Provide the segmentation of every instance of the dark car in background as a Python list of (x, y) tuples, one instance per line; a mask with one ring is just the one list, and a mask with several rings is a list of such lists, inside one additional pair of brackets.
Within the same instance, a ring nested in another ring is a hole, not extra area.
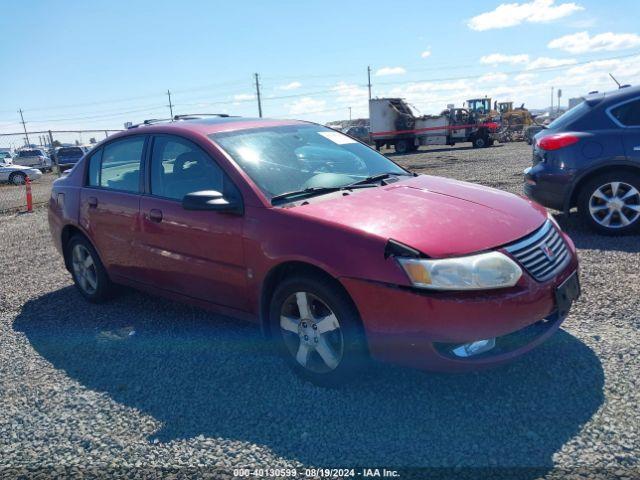
[(582, 103), (568, 111), (535, 136), (533, 151), (533, 165), (525, 170), (525, 194), (546, 207), (567, 212), (574, 206), (587, 224), (599, 233), (614, 235), (640, 231), (640, 86), (622, 88), (612, 92), (591, 94)]
[(70, 147), (61, 147), (56, 150), (55, 156), (55, 160), (59, 167), (61, 172), (67, 170), (71, 168), (83, 157), (86, 152), (82, 147), (76, 146)]

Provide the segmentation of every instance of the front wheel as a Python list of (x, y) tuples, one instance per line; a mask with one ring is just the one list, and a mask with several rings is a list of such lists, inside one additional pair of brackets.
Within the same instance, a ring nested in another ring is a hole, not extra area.
[(476, 148), (481, 148), (485, 147), (487, 142), (483, 136), (478, 136), (473, 139), (473, 147)]
[(303, 378), (321, 386), (336, 386), (351, 378), (362, 367), (366, 357), (366, 347), (359, 316), (351, 301), (341, 289), (332, 282), (322, 277), (313, 275), (301, 275), (287, 278), (277, 287), (270, 304), (270, 321), (271, 333), (280, 351), (296, 374)]
[(620, 235), (630, 233), (640, 229), (640, 175), (629, 172), (613, 172), (598, 176), (587, 183), (580, 191), (578, 201), (578, 210), (583, 220), (596, 232), (607, 235)]

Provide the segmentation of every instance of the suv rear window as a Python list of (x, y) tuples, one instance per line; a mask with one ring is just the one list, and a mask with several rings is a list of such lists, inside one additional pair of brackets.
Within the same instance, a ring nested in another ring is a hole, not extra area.
[(69, 148), (62, 148), (58, 150), (58, 155), (78, 155), (82, 156), (84, 153), (82, 149), (78, 147), (71, 147)]
[(620, 122), (623, 126), (640, 126), (640, 99), (623, 104), (611, 110), (611, 115)]
[(583, 101), (583, 102), (567, 111), (555, 120), (549, 124), (547, 128), (550, 130), (558, 130), (563, 129), (577, 120), (584, 115), (588, 113), (591, 109), (587, 102)]
[(22, 157), (29, 157), (41, 155), (43, 154), (38, 150), (23, 150), (19, 152), (19, 156)]

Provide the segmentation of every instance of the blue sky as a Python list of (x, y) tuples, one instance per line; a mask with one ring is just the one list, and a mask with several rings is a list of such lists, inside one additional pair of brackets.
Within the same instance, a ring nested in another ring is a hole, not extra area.
[(527, 0), (501, 6), (501, 1), (428, 2), (424, 1), (204, 1), (44, 1), (24, 0), (3, 5), (1, 51), (5, 73), (0, 79), (0, 132), (19, 131), (17, 109), (22, 107), (30, 130), (73, 128), (121, 128), (124, 122), (168, 115), (166, 89), (171, 89), (176, 112), (226, 112), (244, 115), (257, 115), (252, 73), (260, 72), (265, 116), (301, 118), (323, 122), (347, 118), (350, 105), (354, 116), (367, 116), (366, 67), (372, 65), (373, 96), (404, 96), (425, 113), (437, 113), (449, 103), (461, 104), (468, 97), (483, 95), (541, 108), (550, 105), (550, 86), (563, 89), (563, 104), (569, 97), (615, 86), (606, 74), (611, 71), (627, 84), (640, 81), (640, 2), (629, 0), (606, 2), (587, 0)]

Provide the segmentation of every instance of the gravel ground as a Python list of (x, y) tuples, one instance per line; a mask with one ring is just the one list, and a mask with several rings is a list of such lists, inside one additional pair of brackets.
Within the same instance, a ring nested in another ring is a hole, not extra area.
[[(510, 364), (491, 371), (454, 375), (433, 374), (376, 363), (356, 384), (337, 390), (324, 390), (299, 381), (268, 351), (255, 326), (128, 290), (107, 305), (92, 306), (81, 299), (50, 242), (45, 209), (33, 213), (0, 216), (0, 271), (0, 478), (25, 474), (47, 478), (53, 473), (73, 475), (151, 476), (159, 469), (177, 476), (232, 475), (234, 468), (297, 467), (301, 478), (305, 467), (439, 467), (443, 470), (402, 471), (402, 477), (509, 478), (565, 477), (568, 473), (582, 472), (582, 478), (639, 478), (639, 453), (640, 247), (638, 237), (600, 238), (583, 229), (574, 217), (557, 216), (580, 250), (583, 293), (560, 332), (532, 353)], [(513, 144), (480, 150), (465, 148), (436, 148), (393, 159), (417, 171), (459, 178), (519, 193), (522, 171), (530, 161), (530, 146)]]
[[(26, 210), (26, 191), (24, 185), (17, 186), (6, 183), (0, 183), (0, 214), (18, 211), (22, 211)], [(45, 173), (39, 180), (32, 182), (32, 198), (35, 206), (48, 202), (52, 184), (54, 180), (58, 178), (56, 173)]]

